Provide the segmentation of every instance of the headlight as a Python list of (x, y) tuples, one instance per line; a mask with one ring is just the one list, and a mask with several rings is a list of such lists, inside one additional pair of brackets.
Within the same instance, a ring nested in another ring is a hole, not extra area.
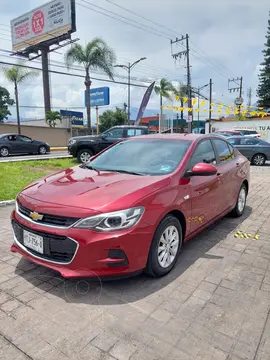
[(138, 223), (142, 216), (144, 211), (144, 207), (135, 207), (137, 208), (132, 208), (115, 212), (108, 213), (102, 214), (84, 219), (80, 220), (74, 227), (79, 228), (84, 228), (93, 229), (99, 231), (112, 231), (126, 229), (130, 228)]
[(69, 145), (72, 145), (77, 142), (76, 141), (75, 139), (71, 139), (70, 141), (69, 139)]

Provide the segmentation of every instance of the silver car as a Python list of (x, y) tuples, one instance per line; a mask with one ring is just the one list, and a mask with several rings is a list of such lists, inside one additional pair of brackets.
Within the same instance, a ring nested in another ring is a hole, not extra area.
[(265, 164), (266, 160), (270, 160), (270, 143), (260, 139), (244, 136), (236, 136), (228, 138), (227, 139), (235, 148), (239, 150), (240, 153), (250, 160), (252, 164), (257, 166), (261, 166)]

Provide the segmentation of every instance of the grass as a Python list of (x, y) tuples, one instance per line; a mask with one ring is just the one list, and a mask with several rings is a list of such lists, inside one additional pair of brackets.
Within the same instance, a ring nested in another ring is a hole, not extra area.
[(64, 158), (66, 159), (56, 159), (44, 160), (30, 161), (10, 162), (6, 162), (0, 163), (0, 201), (6, 200), (10, 200), (15, 199), (16, 195), (24, 188), (28, 185), (36, 180), (45, 176), (66, 168), (72, 167), (78, 165), (77, 159)]

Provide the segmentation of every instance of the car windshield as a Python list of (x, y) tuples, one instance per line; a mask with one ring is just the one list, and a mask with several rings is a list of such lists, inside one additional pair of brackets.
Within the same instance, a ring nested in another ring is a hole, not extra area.
[(136, 140), (128, 140), (121, 142), (110, 148), (88, 164), (86, 167), (98, 170), (121, 172), (142, 175), (164, 175), (173, 172), (181, 162), (192, 141), (184, 140), (160, 139), (138, 139)]

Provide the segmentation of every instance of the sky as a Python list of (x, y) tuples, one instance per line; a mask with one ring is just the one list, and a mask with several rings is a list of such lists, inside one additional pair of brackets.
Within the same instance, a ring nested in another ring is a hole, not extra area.
[[(140, 63), (132, 70), (132, 82), (146, 87), (153, 81), (157, 82), (164, 77), (171, 81), (186, 83), (186, 62), (184, 58), (175, 62), (170, 53), (184, 50), (180, 45), (171, 47), (170, 40), (174, 40), (184, 34), (190, 34), (190, 58), (192, 87), (200, 87), (209, 83), (209, 78), (213, 80), (213, 103), (219, 102), (230, 105), (237, 95), (228, 91), (228, 79), (243, 77), (244, 102), (247, 102), (247, 88), (252, 87), (252, 103), (256, 102), (256, 92), (259, 66), (263, 59), (263, 50), (267, 28), (269, 5), (268, 0), (214, 0), (208, 1), (194, 0), (168, 1), (154, 0), (101, 0), (97, 3), (92, 0), (76, 0), (76, 12), (77, 32), (73, 34), (73, 38), (79, 38), (79, 43), (83, 45), (97, 36), (103, 38), (115, 51), (117, 58), (117, 64), (129, 64), (142, 57), (148, 58)], [(85, 112), (84, 105), (84, 86), (83, 79), (64, 75), (51, 74), (51, 97), (52, 107), (56, 110), (67, 108)], [(11, 51), (10, 20), (43, 4), (45, 0), (1, 0), (0, 27), (0, 61), (16, 62), (16, 58), (3, 51)], [(29, 80), (19, 88), (21, 118), (44, 118), (42, 80), (41, 76), (34, 80)], [(109, 86), (111, 95), (110, 105), (102, 110), (113, 109), (117, 106), (122, 107), (127, 100), (127, 85), (107, 83), (103, 81), (93, 80), (92, 87)], [(131, 112), (134, 117), (146, 89), (142, 87), (131, 87)], [(63, 56), (68, 47), (50, 55), (51, 69), (66, 72)], [(159, 98), (153, 92), (147, 108), (147, 115), (159, 113)], [(127, 72), (123, 69), (115, 69), (115, 81), (127, 82)], [(13, 88), (0, 72), (0, 86), (6, 87), (13, 97)], [(107, 78), (102, 74), (92, 73), (92, 77)], [(27, 64), (39, 67), (40, 60)], [(202, 93), (209, 97), (209, 91), (206, 87)], [(12, 118), (15, 118), (15, 109), (11, 108)], [(83, 74), (81, 71), (69, 70), (74, 73)], [(207, 113), (201, 114), (201, 118), (207, 117)], [(93, 109), (92, 117), (96, 116)], [(173, 104), (167, 100), (167, 105)]]

